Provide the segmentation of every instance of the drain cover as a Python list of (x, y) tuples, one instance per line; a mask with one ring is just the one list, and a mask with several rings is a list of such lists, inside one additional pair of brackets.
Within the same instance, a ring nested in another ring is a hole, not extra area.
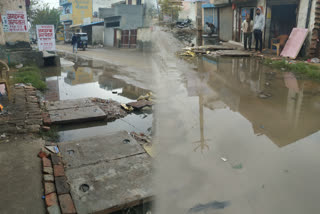
[(80, 186), (80, 190), (83, 192), (87, 192), (90, 188), (89, 185), (85, 184), (83, 184)]

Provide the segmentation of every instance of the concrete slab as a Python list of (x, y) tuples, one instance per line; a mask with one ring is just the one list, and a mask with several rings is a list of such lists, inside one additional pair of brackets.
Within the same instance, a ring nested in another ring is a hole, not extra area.
[(107, 136), (102, 136), (84, 139), (82, 140), (62, 143), (59, 145), (60, 151), (63, 157), (62, 159), (66, 164), (66, 168), (74, 168), (87, 165), (94, 164), (101, 162), (109, 161), (134, 155), (144, 153), (144, 149), (125, 131), (121, 131)]
[(88, 107), (83, 107), (71, 108), (55, 110), (49, 111), (49, 114), (52, 124), (62, 124), (78, 122), (87, 121), (98, 120), (102, 120), (106, 118), (107, 116), (105, 112), (101, 110), (98, 106), (90, 106)]
[(141, 109), (147, 106), (149, 106), (149, 107), (153, 105), (153, 103), (154, 102), (145, 100), (141, 100), (139, 101), (127, 103), (128, 106), (131, 106), (135, 109)]
[(252, 53), (239, 50), (220, 50), (216, 52), (217, 55), (224, 56), (232, 56), (236, 57), (237, 56), (248, 57), (252, 55)]
[(48, 111), (66, 109), (83, 107), (88, 107), (96, 105), (90, 100), (92, 99), (87, 98), (83, 98), (83, 99), (65, 100), (59, 101), (55, 101), (47, 102), (46, 104), (46, 108)]
[(138, 155), (132, 156), (125, 158), (114, 160), (110, 162), (104, 162), (79, 168), (67, 169), (66, 174), (71, 187), (71, 192), (78, 214), (97, 213), (110, 213), (121, 209), (128, 206), (138, 205), (144, 201), (150, 200), (152, 194), (151, 159), (146, 153)]

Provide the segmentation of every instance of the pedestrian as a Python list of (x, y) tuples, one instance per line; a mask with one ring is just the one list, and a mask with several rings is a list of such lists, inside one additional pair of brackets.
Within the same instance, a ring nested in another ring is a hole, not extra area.
[(215, 28), (214, 24), (207, 22), (206, 23), (207, 25), (210, 29), (209, 37), (210, 36), (215, 33), (216, 27)]
[(78, 39), (76, 35), (74, 34), (73, 33), (72, 39), (73, 53), (76, 52), (77, 54), (78, 40)]
[[(251, 51), (252, 37), (253, 25), (253, 21), (251, 19), (250, 14), (246, 14), (246, 18), (243, 22), (242, 25), (242, 29), (244, 36), (244, 48), (245, 50), (249, 49), (246, 47), (249, 47), (250, 52)], [(248, 46), (247, 45), (248, 43)]]
[(255, 50), (260, 52), (259, 53), (263, 52), (262, 51), (262, 32), (265, 26), (265, 18), (262, 12), (261, 8), (258, 7), (256, 10), (256, 13), (254, 25), (253, 30), (254, 28), (254, 35), (256, 42)]

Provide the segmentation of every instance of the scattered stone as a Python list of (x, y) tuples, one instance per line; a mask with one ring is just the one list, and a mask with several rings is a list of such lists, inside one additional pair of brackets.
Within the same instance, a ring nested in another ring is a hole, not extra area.
[(44, 185), (45, 189), (45, 195), (47, 195), (51, 193), (55, 192), (55, 187), (54, 183), (47, 182), (46, 181)]
[(51, 161), (46, 157), (43, 157), (42, 159), (43, 167), (52, 167)]
[(2, 134), (0, 137), (2, 138), (6, 138), (6, 134)]
[(56, 193), (51, 193), (47, 195), (46, 194), (45, 199), (47, 207), (53, 206), (54, 205), (58, 205), (57, 197)]
[(264, 99), (270, 98), (272, 95), (268, 93), (262, 92), (260, 94), (259, 92), (259, 96), (258, 94), (259, 98)]
[(53, 170), (52, 167), (43, 167), (43, 173), (52, 175), (53, 174)]
[(61, 176), (65, 176), (64, 167), (61, 163), (60, 165), (54, 165), (54, 176), (57, 177)]
[(49, 174), (45, 174), (44, 176), (43, 174), (44, 181), (47, 182), (54, 182), (54, 176)]
[(131, 106), (135, 109), (139, 109), (138, 110), (143, 108), (147, 106), (149, 106), (149, 107), (153, 105), (153, 102), (152, 101), (144, 100), (138, 100), (140, 101), (128, 103), (127, 106)]
[(42, 126), (42, 130), (48, 132), (46, 131), (50, 131), (51, 128), (47, 126)]
[(61, 214), (60, 208), (58, 204), (54, 205), (53, 205), (47, 208), (48, 214)]
[(55, 177), (55, 182), (56, 188), (58, 195), (65, 194), (69, 193), (70, 191), (70, 187), (68, 183), (67, 182), (67, 178), (64, 176), (60, 177)]
[(38, 157), (43, 158), (44, 157), (48, 157), (48, 154), (46, 152), (42, 151), (41, 150), (38, 154)]
[(40, 128), (40, 125), (29, 125), (28, 127), (28, 131), (34, 133), (35, 133), (39, 132)]
[(63, 214), (76, 214), (76, 210), (74, 204), (70, 195), (71, 194), (65, 194), (57, 196), (59, 197), (60, 206)]
[(62, 164), (62, 160), (61, 159), (57, 154), (53, 154), (52, 153), (51, 158), (53, 165), (58, 165)]

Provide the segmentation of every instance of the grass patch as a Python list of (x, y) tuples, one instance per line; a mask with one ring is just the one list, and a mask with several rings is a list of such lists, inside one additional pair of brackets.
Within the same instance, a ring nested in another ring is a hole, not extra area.
[(56, 142), (60, 141), (59, 140), (58, 128), (56, 126), (52, 126), (49, 131), (45, 131), (41, 130), (40, 132), (40, 136), (44, 139), (48, 141)]
[(47, 87), (46, 82), (42, 80), (41, 70), (36, 66), (27, 66), (18, 70), (13, 76), (13, 82), (16, 83), (32, 84), (32, 86), (42, 91), (46, 89)]
[(318, 66), (313, 65), (302, 62), (298, 62), (290, 64), (285, 60), (275, 61), (274, 61), (270, 59), (265, 59), (264, 62), (264, 64), (273, 68), (279, 69), (282, 71), (287, 71), (299, 74), (303, 76), (304, 77), (312, 79), (320, 80), (320, 70)]

